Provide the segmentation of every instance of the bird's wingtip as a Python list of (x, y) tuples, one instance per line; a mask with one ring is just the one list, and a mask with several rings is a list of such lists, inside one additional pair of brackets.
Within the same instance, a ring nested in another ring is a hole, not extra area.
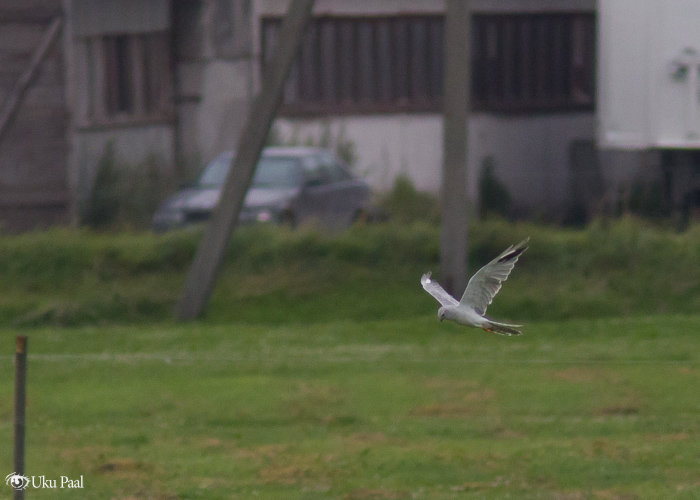
[(429, 271), (422, 275), (421, 279), (421, 283), (423, 284), (431, 282), (431, 274), (433, 274)]

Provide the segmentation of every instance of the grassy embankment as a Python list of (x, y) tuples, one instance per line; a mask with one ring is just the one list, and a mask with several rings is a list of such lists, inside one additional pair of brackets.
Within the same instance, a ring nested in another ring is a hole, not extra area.
[[(426, 298), (418, 282), (423, 271), (433, 270), (439, 280), (438, 227), (419, 223), (412, 225), (383, 225), (362, 227), (334, 236), (324, 236), (312, 230), (278, 231), (273, 228), (245, 228), (236, 235), (207, 316), (208, 320), (274, 324), (297, 322), (305, 323), (340, 319), (357, 320), (420, 317), (434, 311), (434, 304)], [(595, 224), (581, 231), (495, 221), (473, 225), (470, 235), (470, 266), (473, 271), (511, 244), (530, 234), (530, 247), (489, 312), (495, 316), (520, 321), (623, 316), (662, 313), (691, 313), (700, 310), (700, 226), (681, 234), (652, 228), (629, 219), (604, 225)], [(185, 232), (159, 236), (148, 234), (97, 234), (85, 232), (50, 231), (0, 239), (0, 280), (4, 287), (0, 299), (0, 322), (9, 326), (102, 324), (169, 320), (180, 293), (187, 268), (196, 249), (198, 234)]]

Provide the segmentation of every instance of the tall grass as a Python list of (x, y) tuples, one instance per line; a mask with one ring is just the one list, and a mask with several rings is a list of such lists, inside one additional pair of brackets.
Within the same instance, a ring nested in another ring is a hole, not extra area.
[[(435, 305), (417, 284), (421, 273), (431, 269), (439, 279), (439, 227), (432, 223), (416, 222), (369, 225), (330, 235), (308, 227), (295, 230), (266, 226), (240, 228), (236, 233), (226, 255), (226, 264), (207, 316), (214, 320), (271, 321), (322, 321), (331, 314), (350, 319), (371, 315), (379, 319), (432, 313)], [(613, 221), (597, 221), (582, 230), (567, 229), (495, 220), (473, 222), (469, 236), (469, 262), (472, 273), (508, 246), (530, 235), (531, 245), (488, 313), (513, 319), (553, 319), (663, 312), (695, 312), (700, 306), (700, 226), (679, 233), (626, 218)], [(163, 320), (171, 316), (201, 234), (193, 230), (166, 234), (134, 233), (101, 234), (85, 230), (54, 230), (0, 238), (0, 280), (4, 286), (0, 299), (0, 322), (22, 325)]]

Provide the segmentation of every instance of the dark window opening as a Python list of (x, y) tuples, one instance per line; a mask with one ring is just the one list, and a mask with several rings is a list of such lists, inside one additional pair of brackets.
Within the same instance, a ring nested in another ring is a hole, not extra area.
[(96, 122), (120, 119), (166, 118), (172, 115), (172, 104), (170, 44), (168, 33), (152, 33), (109, 35), (93, 37), (86, 40), (87, 60), (90, 67), (89, 87), (90, 97), (89, 119)]
[(132, 73), (130, 65), (130, 59), (128, 37), (124, 35), (119, 36), (105, 37), (103, 44), (104, 52), (105, 70), (106, 92), (107, 99), (106, 104), (107, 114), (114, 115), (120, 113), (130, 113), (133, 109), (133, 97), (131, 91), (131, 85)]
[[(288, 114), (303, 114), (383, 112), (439, 111), (442, 96), (443, 74), (443, 16), (337, 17), (329, 16), (313, 19), (286, 85), (282, 112)], [(281, 25), (280, 18), (268, 18), (262, 21), (262, 59), (267, 65)]]
[(593, 110), (595, 90), (595, 15), (588, 13), (563, 13), (541, 14), (475, 14), (472, 19), (472, 106), (474, 110), (504, 112), (532, 111)]

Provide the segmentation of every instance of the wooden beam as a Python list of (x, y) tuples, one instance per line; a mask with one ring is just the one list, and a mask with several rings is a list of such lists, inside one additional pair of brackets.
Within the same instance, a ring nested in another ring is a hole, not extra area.
[(469, 208), (467, 192), (467, 125), (470, 87), (469, 66), (469, 37), (470, 29), (468, 0), (446, 0), (445, 37), (444, 117), (443, 126), (443, 167), (442, 176), (440, 253), (441, 263), (441, 282), (446, 289), (459, 299), (468, 282), (467, 267), (468, 212)]
[(201, 316), (213, 290), (224, 258), (227, 245), (236, 223), (271, 125), (282, 99), (284, 87), (310, 18), (314, 0), (291, 0), (288, 11), (283, 21), (271, 59), (265, 70), (261, 91), (253, 102), (244, 128), (239, 139), (235, 157), (222, 191), (220, 200), (207, 227), (189, 272), (181, 299), (177, 307), (176, 315), (179, 320), (190, 320)]
[(61, 17), (56, 17), (44, 34), (39, 45), (35, 51), (28, 67), (17, 82), (10, 95), (0, 116), (0, 141), (10, 124), (21, 103), (25, 93), (33, 81), (40, 66), (54, 42), (60, 30), (62, 22)]
[[(13, 456), (14, 464), (14, 473), (20, 476), (24, 476), (25, 472), (25, 443), (26, 421), (26, 389), (27, 367), (27, 336), (17, 336), (16, 341), (15, 364), (15, 376), (14, 399), (15, 410), (14, 431), (14, 452)], [(14, 490), (13, 500), (24, 500), (24, 488)]]

